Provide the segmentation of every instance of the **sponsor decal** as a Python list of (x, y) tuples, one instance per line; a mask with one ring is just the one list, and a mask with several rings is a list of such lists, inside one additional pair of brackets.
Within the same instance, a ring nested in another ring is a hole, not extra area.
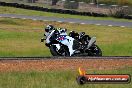
[(131, 78), (129, 74), (86, 74), (85, 70), (80, 68), (79, 69), (79, 77), (78, 75), (77, 80), (78, 84), (93, 83), (130, 83), (131, 79)]
[(66, 39), (66, 36), (65, 35), (62, 35), (58, 36), (56, 40), (60, 41), (60, 42)]

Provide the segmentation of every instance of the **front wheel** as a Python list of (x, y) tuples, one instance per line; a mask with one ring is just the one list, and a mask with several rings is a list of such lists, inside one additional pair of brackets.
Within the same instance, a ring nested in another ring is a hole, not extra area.
[(53, 56), (70, 56), (69, 52), (67, 48), (63, 46), (58, 50), (56, 46), (54, 45), (52, 45), (48, 48), (50, 48), (50, 51)]
[(96, 45), (94, 45), (90, 47), (88, 51), (88, 56), (102, 56), (102, 52), (100, 48)]

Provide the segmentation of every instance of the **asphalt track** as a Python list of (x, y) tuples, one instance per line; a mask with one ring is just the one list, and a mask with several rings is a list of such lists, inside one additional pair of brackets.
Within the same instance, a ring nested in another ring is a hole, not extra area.
[(37, 16), (29, 16), (23, 15), (9, 14), (0, 14), (0, 17), (6, 17), (15, 18), (28, 19), (37, 20), (50, 21), (65, 22), (72, 23), (87, 24), (102, 25), (108, 26), (112, 26), (127, 27), (132, 27), (132, 22), (123, 22), (117, 21), (103, 20), (84, 20), (69, 18), (63, 18), (51, 17)]
[(66, 59), (70, 59), (68, 60), (73, 59), (132, 59), (132, 56), (103, 56), (101, 57), (0, 57), (0, 61), (7, 60), (56, 60), (54, 59), (61, 60), (62, 58), (62, 60)]

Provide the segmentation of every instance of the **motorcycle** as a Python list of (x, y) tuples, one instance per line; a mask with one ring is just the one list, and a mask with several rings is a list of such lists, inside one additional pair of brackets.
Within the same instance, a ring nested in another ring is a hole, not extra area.
[(45, 39), (45, 43), (48, 48), (49, 46), (50, 51), (53, 56), (102, 56), (102, 52), (100, 48), (99, 49), (98, 45), (95, 44), (96, 40), (96, 37), (89, 37), (89, 35), (85, 35), (85, 33), (83, 32), (79, 33), (81, 34), (70, 32), (68, 36), (66, 32), (60, 33), (56, 35), (55, 32), (55, 30), (54, 30), (48, 35), (46, 35), (46, 38), (42, 38), (41, 41), (42, 42), (44, 42)]

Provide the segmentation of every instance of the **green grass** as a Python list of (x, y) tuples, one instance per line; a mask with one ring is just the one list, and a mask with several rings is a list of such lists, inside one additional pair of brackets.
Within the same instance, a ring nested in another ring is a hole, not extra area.
[(52, 17), (67, 18), (73, 18), (80, 19), (95, 20), (106, 20), (119, 21), (123, 21), (132, 22), (132, 20), (122, 19), (115, 18), (109, 17), (99, 17), (85, 16), (74, 15), (64, 14), (55, 13), (45, 12), (30, 10), (23, 9), (11, 7), (6, 7), (0, 6), (0, 14), (20, 14), (34, 16), (43, 16)]
[[(82, 86), (77, 84), (76, 79), (77, 75), (78, 77), (78, 72), (76, 71), (67, 70), (65, 71), (50, 71), (40, 72), (36, 71), (20, 72), (1, 72), (0, 75), (0, 88), (131, 88), (132, 84), (132, 83), (128, 84), (88, 84), (82, 85)], [(98, 73), (103, 74), (128, 74), (132, 75), (132, 67), (126, 67), (122, 69), (112, 70), (97, 70), (91, 71), (93, 70), (87, 70), (88, 72), (86, 73), (91, 74), (100, 74)]]
[[(0, 51), (1, 55), (0, 56), (33, 56), (31, 55), (37, 56), (41, 56), (39, 55), (44, 56), (42, 55), (46, 56), (47, 54), (49, 57), (49, 52), (47, 48), (45, 49), (43, 48), (45, 48), (43, 43), (40, 43), (40, 40), (43, 34), (43, 30), (39, 30), (43, 28), (39, 27), (39, 25), (43, 26), (42, 25), (42, 24), (43, 23), (39, 24), (38, 27), (36, 21), (35, 24), (31, 23), (30, 24), (29, 26), (26, 22), (27, 21), (15, 19), (14, 20), (12, 19), (0, 19), (0, 46), (1, 50)], [(30, 19), (28, 22), (32, 22)], [(39, 23), (41, 22), (37, 22)], [(45, 55), (43, 54), (45, 53)], [(33, 25), (35, 26), (32, 26)], [(37, 54), (38, 53), (40, 54)]]
[(5, 18), (0, 18), (0, 54), (1, 58), (3, 56), (51, 56), (51, 55), (48, 48), (43, 44), (45, 43), (40, 43), (40, 40), (43, 36), (44, 30), (43, 30), (46, 25), (48, 24), (52, 24), (56, 27), (68, 28), (68, 31), (74, 30), (78, 32), (84, 31), (91, 36), (93, 36), (97, 37), (97, 45), (101, 48), (103, 52), (103, 56), (132, 56), (132, 33), (132, 29), (130, 28), (112, 27), (104, 26), (86, 25), (77, 24), (63, 23), (53, 22), (49, 22), (26, 20), (17, 19)]

